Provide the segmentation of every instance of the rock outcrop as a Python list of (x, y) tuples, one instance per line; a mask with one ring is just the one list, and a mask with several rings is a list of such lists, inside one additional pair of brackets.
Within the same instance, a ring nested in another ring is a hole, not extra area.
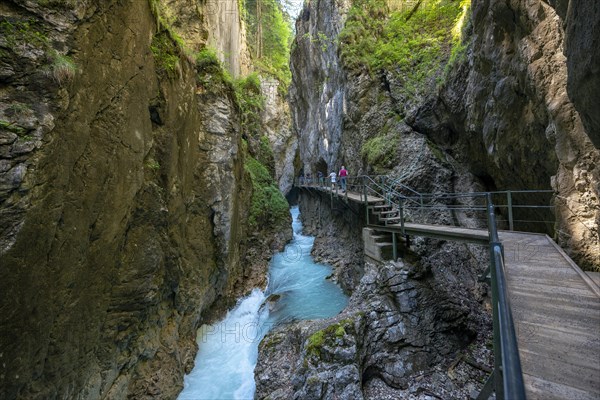
[[(193, 0), (187, 14), (180, 11), (183, 2), (129, 1), (50, 2), (24, 1), (0, 3), (0, 120), (0, 293), (0, 397), (4, 399), (97, 398), (174, 398), (182, 386), (183, 374), (191, 369), (196, 349), (196, 329), (212, 308), (222, 308), (264, 277), (266, 262), (262, 257), (256, 266), (246, 261), (250, 250), (266, 255), (290, 238), (290, 227), (272, 241), (267, 233), (255, 250), (247, 243), (249, 206), (253, 189), (245, 170), (240, 128), (240, 111), (230, 83), (225, 82), (219, 67), (212, 71), (198, 67), (175, 37), (177, 31), (197, 49), (208, 41), (206, 10)], [(173, 12), (182, 15), (176, 27), (164, 28)], [(230, 66), (244, 70), (242, 60)]]
[[(327, 41), (320, 47), (315, 37), (330, 38), (342, 29), (346, 7), (325, 1), (309, 3), (297, 20), (298, 35), (291, 65), (295, 75), (291, 101), (294, 125), (299, 136), (300, 154), (306, 173), (338, 168), (343, 162), (353, 175), (364, 173), (387, 173), (421, 192), (442, 189), (428, 183), (427, 174), (437, 174), (436, 163), (448, 164), (450, 182), (476, 180), (483, 190), (513, 190), (534, 189), (552, 191), (520, 201), (548, 207), (528, 214), (528, 219), (547, 222), (531, 224), (526, 228), (551, 234), (583, 268), (600, 268), (598, 165), (600, 154), (592, 142), (597, 134), (591, 104), (595, 104), (594, 86), (598, 80), (594, 52), (583, 50), (598, 40), (595, 19), (585, 27), (575, 22), (575, 15), (596, 15), (598, 6), (565, 1), (552, 2), (511, 0), (507, 2), (474, 1), (465, 25), (464, 56), (458, 57), (445, 70), (441, 67), (423, 82), (424, 89), (417, 93), (409, 93), (397, 71), (384, 68), (374, 71), (347, 66), (332, 49), (336, 41)], [(378, 136), (387, 147), (383, 169), (374, 169), (365, 158), (364, 144)], [(324, 21), (331, 21), (329, 30), (318, 25)], [(585, 91), (575, 91), (576, 85), (587, 87)], [(422, 163), (421, 158), (433, 160), (434, 164)], [(442, 188), (457, 191), (452, 185)]]
[(565, 39), (564, 52), (567, 58), (568, 78), (568, 88), (569, 97), (572, 101), (580, 116), (586, 132), (596, 148), (600, 148), (600, 118), (595, 110), (600, 102), (600, 56), (596, 50), (600, 44), (600, 5), (596, 2), (588, 2), (568, 0), (560, 0), (555, 2), (550, 1), (558, 14), (562, 19), (565, 32)]
[(304, 172), (314, 174), (318, 170), (324, 173), (340, 167), (343, 160), (340, 151), (342, 132), (342, 121), (345, 105), (345, 75), (338, 57), (338, 46), (336, 38), (343, 27), (344, 17), (344, 10), (349, 5), (345, 2), (327, 1), (307, 2), (296, 23), (296, 37), (292, 51), (290, 65), (292, 72), (292, 83), (289, 96), (294, 129), (298, 137), (300, 156)]
[[(367, 262), (365, 273), (342, 314), (328, 321), (305, 321), (276, 329), (261, 342), (257, 369), (255, 374), (257, 385), (256, 399), (283, 399), (287, 398), (344, 399), (380, 398), (375, 391), (362, 389), (374, 382), (379, 381), (407, 396), (410, 382), (410, 394), (418, 393), (425, 382), (411, 379), (414, 375), (427, 376), (435, 371), (434, 366), (445, 360), (457, 357), (461, 349), (475, 337), (478, 325), (489, 324), (487, 315), (472, 297), (475, 286), (468, 287), (459, 285), (430, 270), (403, 263), (392, 263), (378, 267)], [(438, 380), (432, 393), (444, 394), (444, 398), (458, 398), (480, 388), (484, 372), (474, 369), (468, 372), (469, 378)]]
[(289, 193), (293, 186), (296, 173), (296, 159), (298, 152), (298, 138), (292, 131), (292, 125), (290, 112), (288, 103), (279, 93), (279, 89), (280, 83), (274, 79), (266, 79), (261, 83), (261, 87), (265, 100), (265, 106), (262, 115), (262, 119), (266, 137), (268, 138), (274, 155), (274, 160), (275, 178), (278, 183), (280, 191), (285, 194)]
[[(466, 65), (460, 66), (441, 91), (439, 98), (431, 108), (422, 112), (436, 122), (428, 127), (426, 117), (419, 121), (419, 114), (415, 122), (418, 127), (426, 131), (433, 140), (443, 146), (449, 144), (440, 140), (436, 131), (441, 126), (453, 133), (459, 147), (453, 153), (492, 189), (552, 189), (555, 193), (552, 201), (556, 220), (554, 233), (560, 243), (583, 268), (600, 268), (599, 218), (600, 202), (598, 191), (600, 153), (590, 141), (595, 130), (587, 132), (580, 116), (568, 95), (567, 88), (569, 59), (563, 54), (565, 36), (560, 19), (553, 8), (542, 2), (509, 1), (505, 3), (473, 2), (473, 33), (471, 55)], [(547, 214), (538, 219), (552, 220), (551, 216)]]

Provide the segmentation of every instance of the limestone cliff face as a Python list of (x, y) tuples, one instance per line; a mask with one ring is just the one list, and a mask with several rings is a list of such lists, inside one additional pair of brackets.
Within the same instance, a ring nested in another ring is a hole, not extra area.
[[(473, 28), (472, 57), (456, 73), (431, 110), (424, 110), (423, 115), (428, 114), (442, 123), (427, 127), (427, 117), (420, 121), (418, 115), (415, 122), (437, 142), (441, 143), (435, 129), (444, 126), (454, 133), (463, 159), (477, 175), (492, 179), (493, 187), (511, 189), (528, 188), (553, 189), (556, 220), (556, 234), (559, 241), (583, 267), (600, 268), (599, 226), (600, 211), (598, 187), (600, 175), (597, 165), (600, 160), (600, 153), (589, 139), (595, 135), (595, 130), (589, 126), (587, 132), (575, 105), (569, 97), (568, 81), (570, 61), (565, 56), (565, 35), (562, 22), (554, 9), (544, 2), (511, 1), (504, 3), (482, 1), (473, 3)], [(580, 46), (571, 43), (571, 49), (566, 52), (567, 56), (578, 53), (572, 48)], [(573, 2), (571, 13), (581, 6)]]
[(345, 75), (337, 55), (338, 47), (336, 39), (343, 26), (344, 9), (349, 5), (345, 2), (327, 1), (307, 2), (296, 23), (296, 37), (292, 52), (290, 64), (293, 82), (290, 88), (290, 102), (294, 127), (299, 141), (300, 158), (305, 172), (316, 172), (318, 163), (320, 172), (326, 172), (328, 168), (339, 168), (342, 160), (340, 151), (342, 132), (342, 119), (345, 109)]
[(274, 156), (275, 178), (278, 183), (280, 191), (285, 194), (289, 193), (293, 185), (296, 174), (296, 169), (295, 161), (298, 150), (298, 137), (291, 131), (292, 124), (289, 106), (285, 98), (281, 96), (278, 90), (279, 82), (274, 79), (264, 79), (261, 84), (261, 90), (265, 99), (265, 103), (264, 110), (261, 116), (262, 122), (265, 129), (265, 133), (269, 140)]
[(250, 69), (250, 60), (248, 50), (246, 43), (246, 30), (242, 19), (240, 15), (239, 2), (231, 0), (227, 1), (208, 0), (203, 8), (203, 10), (209, 35), (209, 44), (217, 49), (217, 52), (222, 62), (226, 65), (233, 76), (237, 77), (243, 74), (247, 74)]
[(596, 111), (600, 100), (600, 55), (596, 50), (600, 44), (600, 4), (596, 2), (587, 2), (568, 0), (558, 0), (556, 1), (549, 1), (563, 21), (563, 26), (565, 30), (565, 45), (564, 51), (567, 58), (568, 76), (568, 90), (569, 96), (580, 115), (587, 134), (596, 147), (600, 149), (600, 117)]
[[(581, 91), (574, 88), (584, 86), (595, 87), (599, 79), (593, 51), (585, 50), (598, 41), (597, 19), (598, 6), (574, 1), (526, 1), (514, 0), (503, 2), (473, 0), (468, 52), (464, 61), (455, 64), (442, 85), (429, 84), (427, 90), (416, 96), (408, 94), (392, 71), (383, 70), (372, 72), (348, 69), (327, 46), (319, 47), (299, 34), (292, 58), (296, 96), (291, 105), (305, 171), (314, 173), (326, 164), (332, 170), (344, 162), (352, 174), (376, 173), (361, 155), (361, 147), (368, 139), (388, 133), (399, 141), (390, 158), (388, 172), (422, 192), (437, 190), (458, 191), (481, 185), (484, 190), (549, 189), (555, 192), (553, 199), (539, 197), (536, 202), (554, 206), (553, 214), (539, 215), (541, 220), (556, 220), (556, 225), (545, 231), (555, 233), (559, 243), (585, 268), (599, 268), (600, 256), (599, 231), (600, 212), (598, 150), (591, 142), (597, 134), (592, 110), (597, 94), (593, 89)], [(298, 32), (313, 32), (322, 20), (337, 21), (337, 32), (343, 23), (344, 5), (338, 7), (325, 2), (310, 2), (297, 21)], [(317, 71), (323, 67), (333, 69), (325, 85), (319, 71), (309, 75), (306, 71)], [(337, 109), (329, 99), (343, 99)], [(578, 21), (586, 21), (590, 24), (584, 28)], [(437, 164), (445, 164), (448, 168), (437, 168)], [(335, 127), (323, 129), (326, 123)]]
[(224, 64), (234, 78), (247, 74), (251, 68), (251, 62), (246, 41), (246, 28), (240, 13), (238, 1), (229, 0), (225, 1), (215, 0), (209, 0), (202, 2), (195, 0), (166, 0), (159, 2), (157, 6), (164, 12), (164, 18), (172, 22), (173, 27), (181, 36), (191, 51), (200, 51), (207, 45), (216, 51), (219, 58)]
[[(4, 399), (99, 398), (174, 398), (181, 387), (184, 372), (190, 369), (196, 349), (195, 331), (210, 307), (244, 291), (251, 266), (245, 263), (248, 210), (252, 188), (244, 171), (238, 109), (229, 86), (213, 74), (200, 71), (180, 52), (168, 75), (163, 61), (151, 49), (158, 28), (149, 1), (77, 1), (75, 6), (40, 5), (38, 1), (1, 2), (0, 69), (0, 219), (0, 397)], [(192, 30), (200, 38), (205, 25), (201, 18), (195, 24)]]

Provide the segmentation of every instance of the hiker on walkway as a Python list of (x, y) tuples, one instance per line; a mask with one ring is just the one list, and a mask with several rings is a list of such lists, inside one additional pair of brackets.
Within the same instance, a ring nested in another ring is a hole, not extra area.
[(342, 192), (345, 193), (346, 191), (347, 184), (346, 183), (348, 172), (343, 165), (340, 170), (338, 176), (339, 174), (341, 184)]
[(329, 175), (331, 182), (331, 186), (332, 192), (335, 188), (336, 182), (336, 177), (337, 177), (336, 173), (332, 171)]
[(319, 187), (324, 187), (324, 177), (322, 172), (320, 171), (317, 172), (318, 179), (318, 183)]

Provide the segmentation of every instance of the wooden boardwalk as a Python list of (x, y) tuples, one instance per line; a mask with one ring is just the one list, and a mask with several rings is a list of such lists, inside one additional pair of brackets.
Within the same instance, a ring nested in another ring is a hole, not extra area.
[[(600, 279), (598, 274), (585, 274), (547, 235), (509, 231), (499, 231), (499, 237), (504, 247), (506, 277), (512, 313), (514, 319), (527, 399), (600, 400), (600, 287), (593, 281)], [(448, 226), (404, 223), (405, 234), (451, 240), (456, 240), (483, 244), (489, 242), (487, 230)], [(370, 225), (372, 229), (401, 233), (401, 225), (393, 224), (388, 226)], [(340, 196), (356, 202), (363, 202), (361, 195), (349, 193)], [(377, 198), (369, 198), (369, 205), (384, 200)], [(328, 192), (332, 190), (320, 188)]]
[(527, 399), (591, 399), (600, 399), (600, 289), (547, 235), (501, 231), (499, 235), (504, 247), (506, 269), (509, 295), (516, 331), (526, 390)]
[[(309, 186), (301, 186), (304, 188), (309, 190), (313, 190), (325, 192), (331, 194), (339, 198), (350, 200), (357, 203), (363, 203), (363, 194), (347, 191), (349, 192), (343, 192), (340, 190), (332, 190), (330, 186), (307, 185)], [(373, 196), (367, 196), (367, 200), (369, 204), (374, 204), (379, 203), (384, 201), (384, 199), (379, 197)]]
[[(424, 224), (404, 223), (404, 231), (407, 235), (414, 236), (419, 236), (473, 243), (485, 244), (489, 243), (489, 235), (487, 230), (466, 228), (451, 226)], [(399, 233), (402, 229), (401, 224), (389, 224), (385, 226), (370, 225), (371, 228), (381, 231), (386, 231)]]

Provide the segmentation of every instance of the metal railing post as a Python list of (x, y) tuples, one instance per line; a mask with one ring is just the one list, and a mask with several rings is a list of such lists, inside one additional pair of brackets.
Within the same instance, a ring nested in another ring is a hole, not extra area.
[(334, 203), (333, 198), (334, 196), (333, 187), (330, 192), (330, 207), (332, 211), (334, 208)]
[(512, 231), (514, 230), (513, 209), (512, 206), (512, 195), (511, 191), (507, 191), (507, 198), (508, 214), (509, 226), (509, 230)]
[(367, 177), (365, 176), (362, 177), (363, 185), (363, 190), (364, 200), (366, 215), (366, 224), (369, 225), (369, 209), (367, 197)]
[(499, 239), (491, 193), (487, 193), (487, 213), (489, 236), (489, 248), (492, 298), (494, 363), (493, 378), (494, 391), (497, 399), (525, 399), (525, 395), (522, 372), (519, 356), (516, 336), (509, 301), (504, 270), (504, 262), (503, 247)]
[(348, 200), (348, 177), (346, 177), (344, 183), (345, 181), (344, 188), (344, 193), (346, 201), (347, 204)]
[(498, 243), (497, 233), (495, 230), (495, 217), (492, 200), (492, 195), (488, 193), (486, 199), (489, 239), (490, 240), (489, 249), (491, 280), (493, 328), (493, 341), (494, 363), (493, 373), (494, 385), (494, 391), (497, 399), (504, 399), (503, 391), (502, 360), (502, 356), (500, 336), (500, 329), (498, 301), (498, 295), (496, 267), (495, 253), (494, 248)]
[(398, 257), (397, 256), (397, 242), (396, 233), (394, 232), (392, 232), (392, 236), (393, 254), (393, 260), (396, 261), (397, 261)]
[(399, 208), (400, 217), (401, 231), (404, 236), (406, 235), (405, 231), (404, 222), (404, 199), (400, 198), (399, 202), (400, 210)]

